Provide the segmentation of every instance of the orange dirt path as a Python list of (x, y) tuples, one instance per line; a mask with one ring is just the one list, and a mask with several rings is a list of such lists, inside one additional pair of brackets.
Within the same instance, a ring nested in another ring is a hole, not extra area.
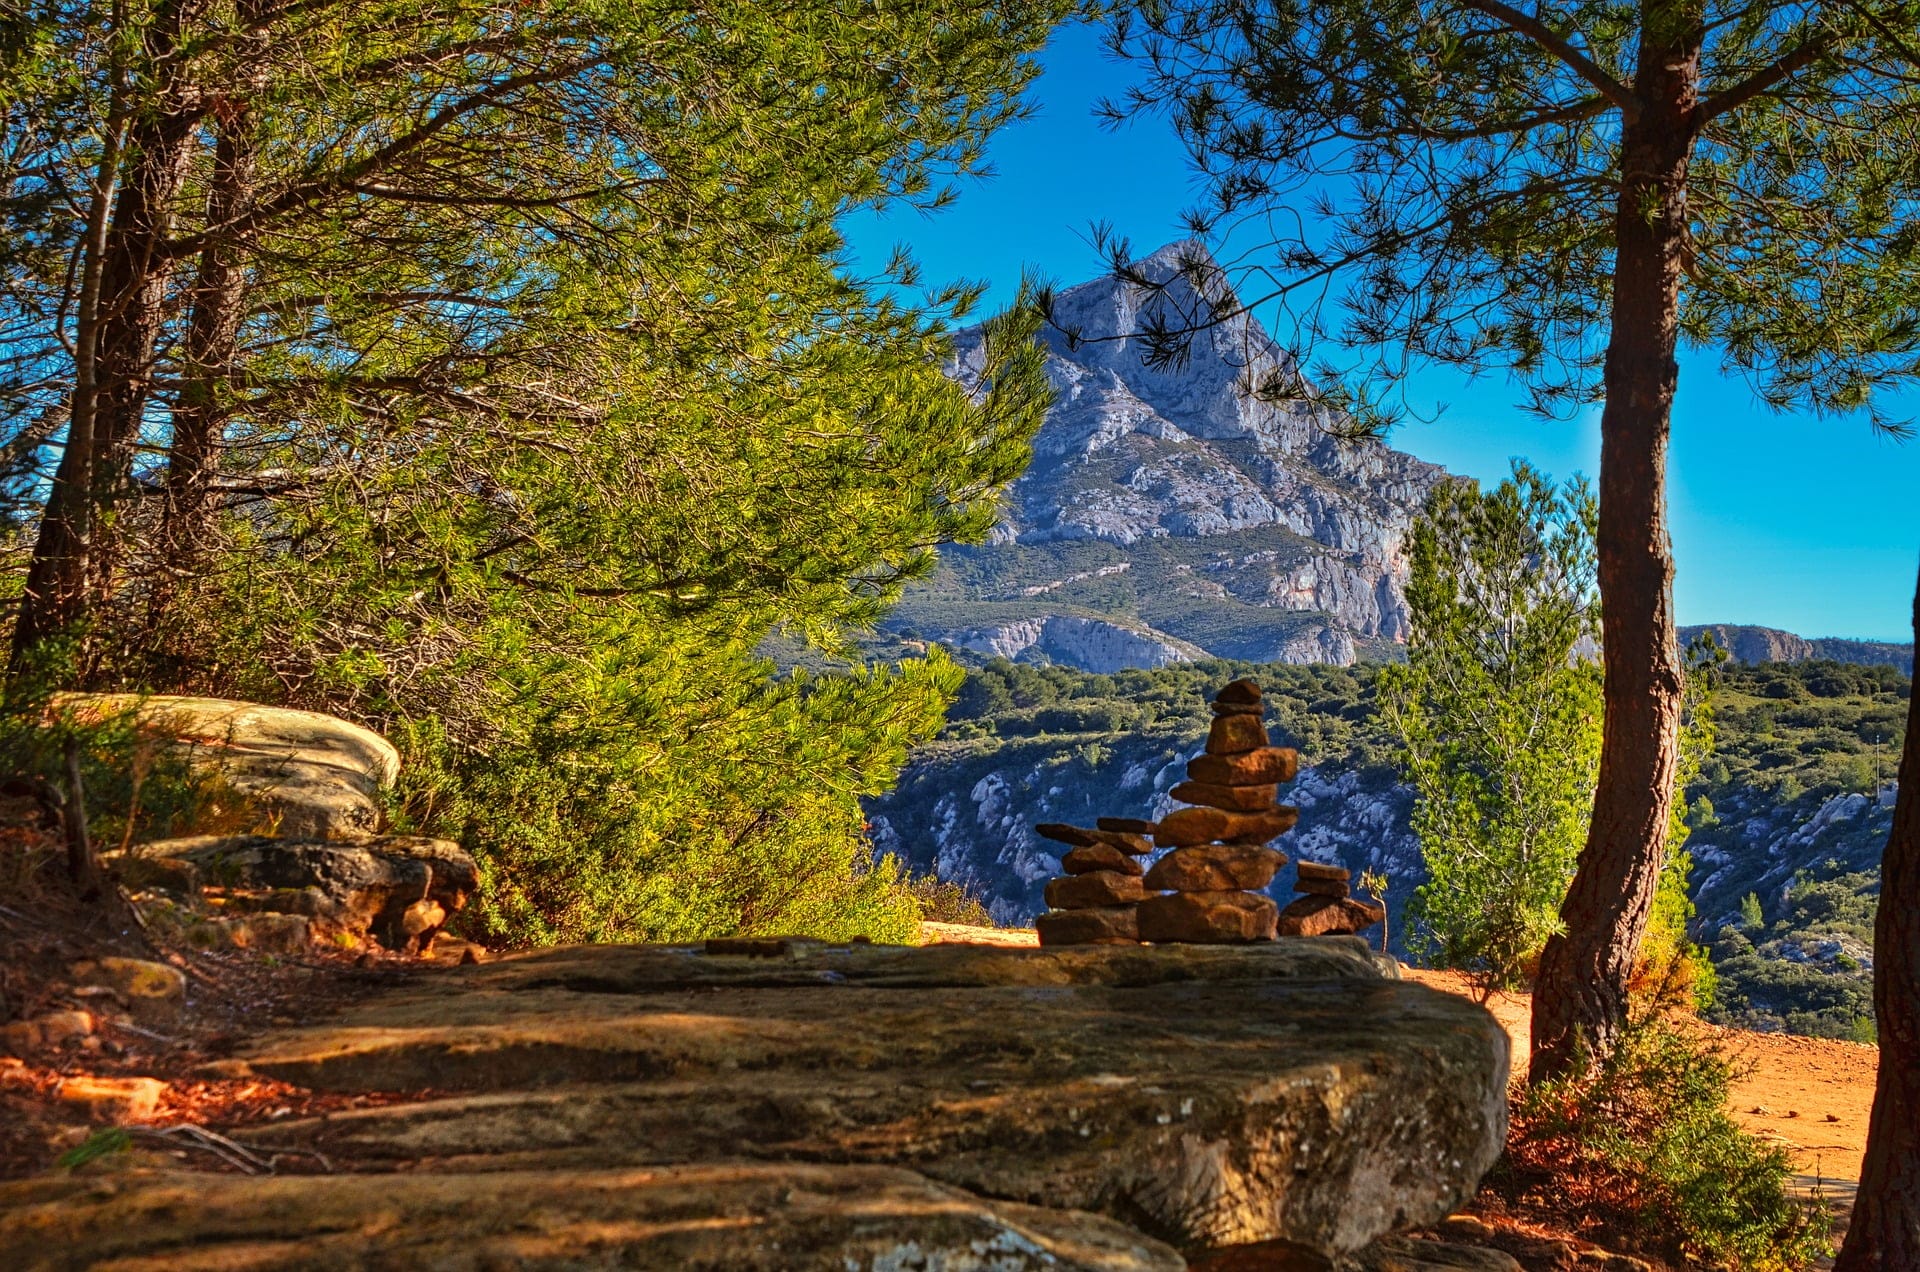
[[(1733, 1086), (1734, 1113), (1741, 1125), (1789, 1150), (1798, 1172), (1831, 1180), (1858, 1179), (1873, 1095), (1878, 1053), (1874, 1047), (1849, 1042), (1721, 1029), (1734, 1059), (1751, 1072)], [(1512, 1042), (1513, 1072), (1523, 1076), (1529, 1053), (1530, 995), (1496, 993), (1486, 1005), (1506, 1029)], [(923, 923), (923, 939), (929, 943), (951, 942), (1025, 946), (1038, 944), (1033, 930), (981, 928), (955, 924)], [(1406, 978), (1442, 991), (1472, 997), (1465, 978), (1456, 973), (1403, 968)]]
[[(1727, 1041), (1732, 1058), (1751, 1072), (1735, 1083), (1732, 1100), (1736, 1118), (1745, 1128), (1788, 1149), (1799, 1172), (1831, 1179), (1854, 1180), (1860, 1175), (1879, 1052), (1873, 1047), (1851, 1042), (1730, 1030), (1715, 1030)], [(1495, 994), (1486, 1005), (1506, 1028), (1513, 1045), (1513, 1072), (1524, 1075), (1529, 1049), (1531, 1000), (1529, 994)], [(1443, 991), (1471, 997), (1466, 980), (1456, 973), (1407, 968), (1404, 977)]]

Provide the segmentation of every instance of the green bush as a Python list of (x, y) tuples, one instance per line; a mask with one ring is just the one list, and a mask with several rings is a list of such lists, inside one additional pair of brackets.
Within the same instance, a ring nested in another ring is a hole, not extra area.
[(80, 773), (89, 836), (97, 851), (111, 851), (125, 844), (207, 831), (252, 829), (252, 809), (216, 776), (194, 771), (182, 756), (159, 745), (153, 736), (142, 729), (133, 710), (104, 711), (49, 696), (28, 681), (0, 695), (0, 775), (36, 786), (51, 800), (65, 800), (69, 790), (67, 748), (73, 743)]
[(1564, 1199), (1587, 1211), (1595, 1223), (1626, 1228), (1643, 1244), (1686, 1266), (1749, 1272), (1793, 1272), (1829, 1252), (1827, 1217), (1821, 1209), (1790, 1197), (1785, 1188), (1793, 1169), (1786, 1152), (1743, 1130), (1730, 1116), (1727, 1099), (1738, 1072), (1719, 1042), (1689, 1024), (1653, 1012), (1635, 1021), (1605, 1062), (1565, 1081), (1533, 1087), (1516, 1107), (1509, 1154), (1520, 1175), (1552, 1178)]
[(739, 645), (678, 652), (674, 661), (608, 654), (594, 673), (540, 677), (542, 708), (510, 717), (485, 749), (455, 744), (437, 720), (416, 721), (398, 734), (406, 759), (393, 813), (399, 826), (461, 840), (482, 866), (482, 889), (462, 919), (470, 932), (492, 943), (511, 945), (614, 940), (680, 942), (734, 934), (796, 934), (905, 943), (917, 938), (920, 907), (891, 857), (873, 858), (858, 800), (892, 781), (908, 746), (931, 735), (959, 672), (944, 657), (837, 675), (768, 677), (771, 669)]
[(905, 876), (904, 885), (919, 905), (920, 918), (926, 921), (985, 927), (995, 926), (990, 914), (977, 895), (962, 883), (941, 880), (931, 874)]

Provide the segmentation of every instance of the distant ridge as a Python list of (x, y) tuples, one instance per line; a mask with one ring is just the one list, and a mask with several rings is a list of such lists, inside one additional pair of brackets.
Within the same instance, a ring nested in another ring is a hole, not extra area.
[(1910, 643), (1880, 642), (1831, 637), (1807, 638), (1783, 630), (1754, 625), (1710, 624), (1681, 627), (1679, 631), (1683, 645), (1708, 632), (1738, 662), (1749, 664), (1765, 662), (1796, 662), (1823, 660), (1852, 664), (1893, 666), (1911, 676), (1914, 663), (1914, 646)]

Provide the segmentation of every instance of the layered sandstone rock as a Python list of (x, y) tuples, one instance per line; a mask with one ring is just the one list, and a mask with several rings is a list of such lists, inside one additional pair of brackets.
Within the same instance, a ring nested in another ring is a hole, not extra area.
[(906, 949), (764, 938), (692, 947), (572, 947), (419, 975), (316, 1026), (271, 1033), (227, 1062), (235, 1071), (368, 1098), (313, 1117), (228, 1132), (261, 1156), (329, 1164), (330, 1173), (262, 1178), (127, 1171), (0, 1184), (0, 1247), (8, 1266), (718, 1268), (1178, 1269), (1182, 1253), (1281, 1239), (1332, 1255), (1361, 1250), (1383, 1233), (1432, 1224), (1468, 1198), (1504, 1140), (1507, 1041), (1496, 1021), (1476, 1004), (1398, 980), (1355, 939), (1058, 949), (945, 945)]
[(216, 892), (223, 913), (243, 916), (223, 920), (236, 931), (253, 937), (271, 932), (281, 920), (299, 919), (304, 925), (297, 946), (311, 937), (372, 940), (389, 949), (413, 951), (425, 948), (450, 917), (462, 908), (479, 888), (479, 871), (474, 859), (454, 842), (419, 836), (371, 836), (351, 843), (241, 835), (192, 837), (137, 844), (124, 857), (108, 856), (122, 874), (139, 876), (163, 861), (199, 886)]
[(514, 1268), (518, 1269), (653, 1268), (693, 1272), (833, 1272), (936, 1268), (962, 1272), (1180, 1272), (1186, 1262), (1170, 1247), (1107, 1218), (1083, 1213), (988, 1201), (906, 1170), (867, 1166), (734, 1163), (597, 1170), (283, 1178), (172, 1176), (108, 1182), (67, 1179), (1, 1190), (18, 1194), (0, 1217), (0, 1243), (32, 1267), (133, 1266), (207, 1272), (243, 1267), (253, 1272), (305, 1272), (312, 1269)]

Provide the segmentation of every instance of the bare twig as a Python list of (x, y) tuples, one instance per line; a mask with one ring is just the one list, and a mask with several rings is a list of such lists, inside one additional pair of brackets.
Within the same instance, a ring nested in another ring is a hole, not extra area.
[(67, 844), (68, 873), (82, 899), (90, 900), (98, 897), (101, 890), (101, 868), (90, 839), (84, 804), (84, 791), (80, 763), (80, 749), (78, 739), (69, 737), (65, 744), (65, 762), (67, 782), (66, 801), (63, 809)]
[(247, 1174), (256, 1175), (273, 1173), (271, 1163), (231, 1139), (196, 1124), (182, 1124), (163, 1128), (135, 1127), (130, 1129), (135, 1136), (186, 1146), (210, 1153)]

